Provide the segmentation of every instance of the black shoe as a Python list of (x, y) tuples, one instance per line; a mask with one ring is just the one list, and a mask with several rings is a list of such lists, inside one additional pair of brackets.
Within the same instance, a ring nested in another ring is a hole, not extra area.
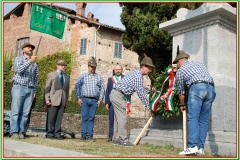
[(63, 140), (63, 137), (61, 136), (56, 136), (58, 137), (54, 137), (54, 139), (61, 140)]
[(85, 138), (87, 137), (81, 137), (80, 140), (82, 140), (82, 141), (87, 139)]
[(128, 141), (126, 142), (120, 142), (120, 144), (119, 145), (127, 147), (134, 147), (134, 145)]
[(49, 139), (54, 139), (54, 137), (52, 136), (46, 135), (46, 138)]
[(87, 140), (91, 142), (96, 142), (94, 141), (96, 140), (91, 137), (86, 137), (86, 141)]
[(31, 137), (31, 135), (24, 134), (24, 137), (27, 138)]

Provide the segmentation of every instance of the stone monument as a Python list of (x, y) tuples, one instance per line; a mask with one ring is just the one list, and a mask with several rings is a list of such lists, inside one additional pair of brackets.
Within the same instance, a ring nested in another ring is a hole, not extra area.
[[(205, 148), (206, 152), (215, 155), (227, 155), (236, 156), (237, 148), (236, 138), (237, 124), (237, 92), (236, 84), (237, 58), (237, 53), (236, 46), (237, 42), (236, 25), (237, 21), (236, 10), (237, 9), (226, 3), (205, 3), (195, 10), (190, 10), (183, 8), (179, 9), (177, 13), (177, 18), (171, 20), (163, 23), (159, 24), (159, 28), (171, 34), (173, 38), (173, 53), (172, 60), (176, 57), (177, 46), (179, 45), (179, 49), (187, 52), (190, 56), (190, 60), (203, 62), (206, 66), (213, 77), (215, 83), (216, 97), (212, 107), (212, 112), (209, 125), (209, 129), (206, 141)], [(142, 138), (141, 143), (147, 142), (159, 145), (166, 144), (172, 144), (177, 147), (183, 148), (182, 131), (182, 116), (171, 119), (162, 121), (156, 118), (146, 134), (148, 136)], [(154, 137), (152, 142), (150, 136)], [(133, 130), (131, 134), (135, 134)], [(159, 138), (156, 140), (157, 135)]]

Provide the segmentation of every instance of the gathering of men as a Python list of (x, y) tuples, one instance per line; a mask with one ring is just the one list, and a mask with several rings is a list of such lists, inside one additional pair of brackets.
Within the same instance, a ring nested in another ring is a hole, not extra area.
[[(117, 64), (114, 68), (113, 76), (109, 77), (107, 82), (106, 91), (104, 80), (100, 74), (96, 73), (97, 63), (96, 58), (92, 57), (88, 62), (88, 71), (79, 75), (74, 87), (74, 92), (77, 99), (77, 103), (80, 108), (81, 122), (80, 141), (86, 141), (95, 142), (94, 136), (95, 114), (105, 97), (105, 106), (108, 111), (109, 126), (108, 131), (108, 142), (112, 142), (113, 145), (118, 145), (126, 147), (135, 147), (130, 143), (126, 128), (127, 124), (128, 105), (131, 101), (131, 95), (136, 92), (149, 114), (152, 116), (153, 112), (149, 107), (149, 88), (144, 87), (143, 76), (149, 75), (154, 67), (152, 59), (145, 55), (140, 64), (140, 68), (134, 70), (123, 76), (123, 66)], [(216, 95), (214, 88), (214, 82), (203, 63), (189, 61), (189, 55), (184, 51), (179, 51), (173, 63), (177, 65), (176, 79), (176, 83), (178, 87), (178, 92), (181, 111), (188, 110), (188, 148), (178, 154), (180, 155), (197, 154), (204, 155), (204, 146), (207, 133), (209, 120), (211, 112), (211, 107)], [(10, 138), (24, 139), (26, 135), (27, 122), (29, 118), (32, 103), (36, 95), (36, 88), (38, 76), (38, 67), (36, 63), (36, 56), (32, 54), (35, 46), (29, 43), (25, 43), (22, 47), (23, 55), (15, 59), (14, 64), (14, 69), (15, 73), (12, 79), (13, 85), (11, 93), (12, 97), (10, 125), (11, 123)], [(47, 74), (46, 84), (44, 90), (44, 105), (47, 112), (46, 127), (46, 139), (52, 139), (63, 140), (64, 138), (61, 133), (61, 127), (64, 112), (68, 102), (70, 86), (70, 76), (65, 73), (67, 64), (62, 58), (56, 62), (56, 70)], [(188, 90), (184, 87), (187, 86)]]

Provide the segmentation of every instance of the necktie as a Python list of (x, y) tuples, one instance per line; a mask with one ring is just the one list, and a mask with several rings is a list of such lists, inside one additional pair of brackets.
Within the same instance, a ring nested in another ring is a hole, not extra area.
[(60, 72), (60, 81), (63, 88), (64, 83), (63, 74), (64, 73)]

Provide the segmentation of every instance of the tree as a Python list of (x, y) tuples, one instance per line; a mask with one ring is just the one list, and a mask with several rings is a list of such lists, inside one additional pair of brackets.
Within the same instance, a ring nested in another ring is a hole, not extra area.
[(167, 33), (159, 28), (159, 24), (172, 19), (176, 17), (175, 15), (178, 9), (183, 7), (190, 9), (195, 9), (201, 5), (201, 3), (157, 3), (130, 3), (132, 4), (126, 3), (120, 3), (121, 8), (122, 6), (121, 22), (125, 25), (126, 31), (122, 36), (122, 42), (124, 46), (128, 49), (135, 51), (139, 56), (139, 62), (143, 57), (143, 53), (151, 57), (156, 67), (156, 71), (159, 72), (165, 68), (171, 63), (172, 57), (171, 52), (172, 54), (172, 37)]
[[(122, 42), (124, 46), (128, 49), (135, 51), (139, 56), (139, 62), (143, 57), (144, 53), (150, 57), (151, 57), (156, 68), (153, 72), (149, 75), (152, 81), (152, 85), (159, 91), (162, 87), (164, 81), (168, 75), (168, 73), (163, 71), (166, 68), (172, 63), (172, 37), (167, 33), (159, 28), (159, 24), (177, 17), (174, 15), (176, 15), (177, 10), (183, 7), (190, 9), (195, 9), (201, 5), (199, 2), (198, 4), (194, 3), (183, 4), (177, 3), (150, 3), (142, 4), (136, 3), (130, 4), (126, 3), (119, 3), (122, 8), (121, 20), (127, 31), (122, 35)], [(176, 109), (173, 111), (169, 111), (165, 109), (165, 102), (160, 102), (158, 105), (157, 110), (155, 114), (161, 119), (168, 118), (180, 115), (180, 111), (179, 108), (175, 107)], [(174, 106), (178, 106), (178, 97), (175, 89), (173, 100)], [(168, 89), (168, 85), (165, 85), (162, 94), (166, 93)]]

